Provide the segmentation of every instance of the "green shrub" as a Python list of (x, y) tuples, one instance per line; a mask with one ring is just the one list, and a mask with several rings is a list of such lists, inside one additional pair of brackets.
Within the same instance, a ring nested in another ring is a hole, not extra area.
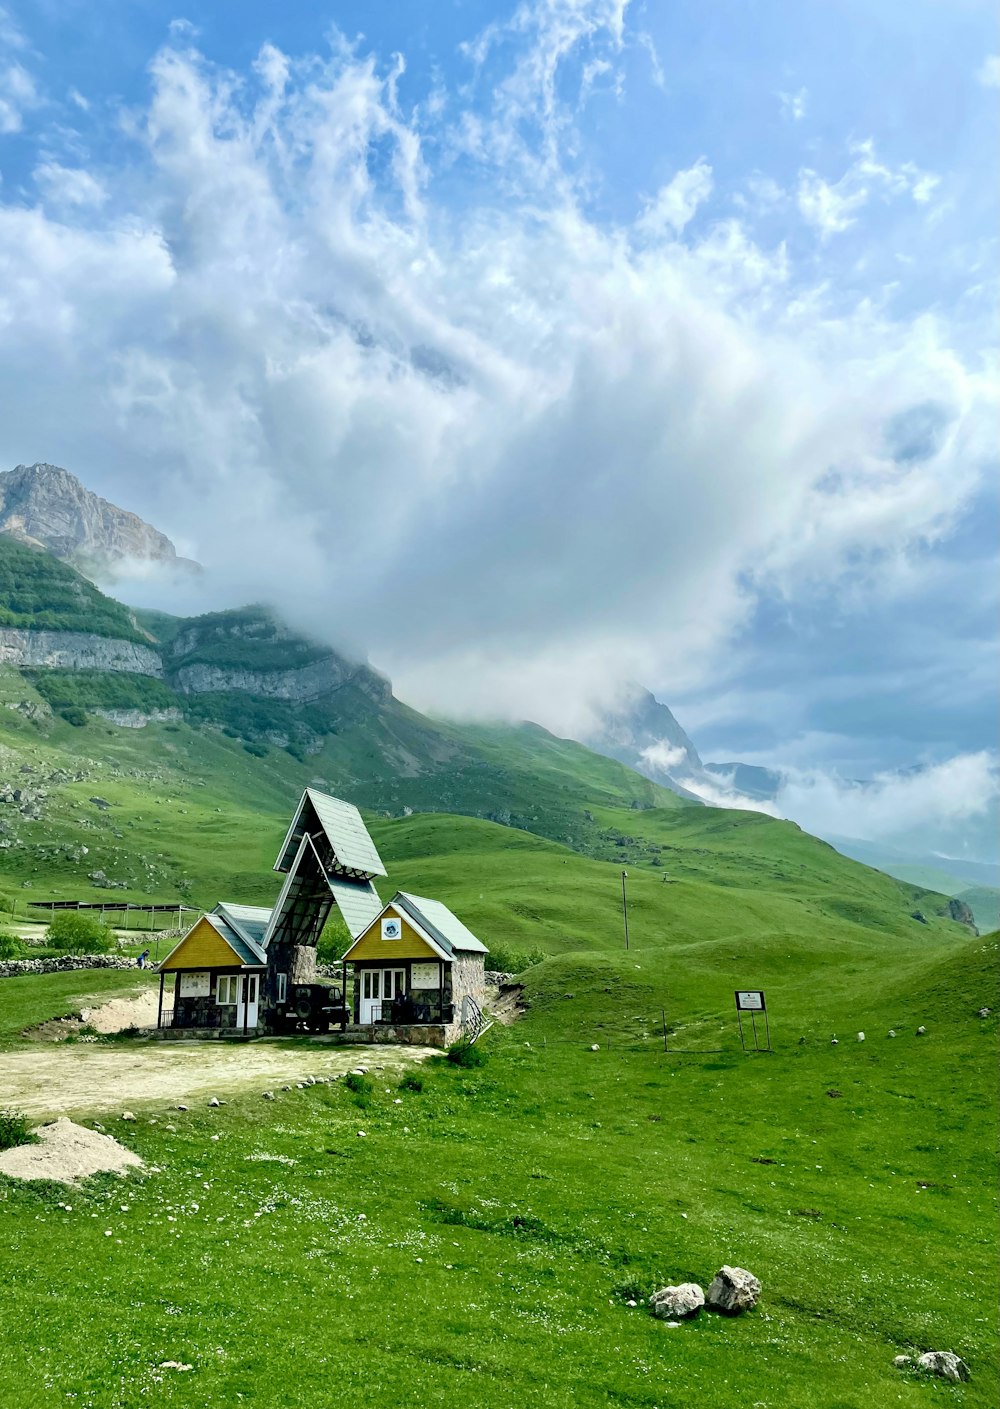
[(27, 954), (27, 947), (18, 935), (6, 930), (0, 930), (0, 960), (7, 960), (24, 958)]
[(518, 974), (543, 960), (546, 956), (543, 951), (536, 949), (522, 951), (503, 944), (498, 944), (491, 949), (485, 960), (485, 971)]
[(360, 1095), (370, 1095), (374, 1089), (374, 1082), (367, 1076), (360, 1073), (350, 1072), (343, 1079), (343, 1086), (353, 1093)]
[(449, 1062), (463, 1068), (479, 1068), (485, 1066), (488, 1059), (486, 1051), (478, 1046), (461, 1041), (457, 1041), (449, 1048), (446, 1055)]
[(0, 1109), (0, 1151), (31, 1143), (37, 1143), (37, 1138), (27, 1116), (19, 1111)]
[(269, 750), (266, 744), (256, 741), (244, 742), (244, 747), (247, 752), (256, 757), (263, 758), (268, 756)]
[(87, 714), (86, 710), (78, 706), (67, 706), (59, 710), (60, 717), (66, 722), (75, 727), (83, 727), (87, 722)]
[(422, 1092), (424, 1085), (422, 1077), (414, 1073), (407, 1073), (401, 1079), (398, 1084), (398, 1089), (402, 1091), (407, 1091), (417, 1093)]
[(55, 915), (47, 929), (46, 940), (48, 947), (64, 954), (96, 954), (110, 952), (114, 943), (114, 937), (110, 929), (98, 919), (85, 912), (66, 910)]

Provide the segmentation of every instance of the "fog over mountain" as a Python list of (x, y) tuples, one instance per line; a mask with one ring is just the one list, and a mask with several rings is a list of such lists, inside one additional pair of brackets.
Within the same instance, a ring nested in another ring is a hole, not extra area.
[[(675, 15), (619, 0), (527, 0), (481, 24), (462, 6), (433, 41), (413, 13), (350, 5), (295, 28), (280, 11), (230, 45), (223, 29), (143, 14), (125, 66), (76, 11), (55, 24), (44, 8), (0, 30), (0, 72), (24, 75), (2, 107), (0, 372), (7, 388), (0, 465), (64, 464), (94, 492), (141, 514), (207, 570), (190, 583), (129, 582), (131, 602), (189, 612), (249, 601), (272, 601), (294, 626), (373, 661), (416, 706), (455, 715), (525, 718), (586, 738), (637, 680), (676, 710), (703, 757), (783, 771), (785, 793), (804, 816), (853, 836), (883, 832), (912, 809), (950, 845), (987, 814), (995, 784), (996, 530), (993, 285), (981, 269), (995, 225), (994, 101), (979, 75), (987, 33), (964, 31), (961, 73), (943, 44), (920, 86), (877, 56), (906, 50), (920, 17), (901, 6), (881, 18), (880, 45), (830, 68), (842, 29), (832, 18), (795, 60), (810, 70), (792, 104), (782, 34), (766, 25), (749, 89), (746, 31), (721, 36), (693, 68), (673, 58)], [(963, 94), (963, 140), (943, 135), (923, 95), (938, 83)], [(875, 114), (864, 93), (888, 95)]]

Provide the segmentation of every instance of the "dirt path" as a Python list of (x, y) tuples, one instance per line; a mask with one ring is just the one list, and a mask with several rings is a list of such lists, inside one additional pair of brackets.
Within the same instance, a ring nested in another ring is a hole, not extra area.
[(242, 1045), (206, 1041), (125, 1043), (111, 1047), (73, 1043), (0, 1052), (0, 1103), (37, 1117), (127, 1109), (146, 1103), (167, 1104), (234, 1093), (248, 1088), (269, 1089), (313, 1075), (327, 1076), (362, 1065), (388, 1076), (432, 1054), (429, 1048), (400, 1046), (346, 1048), (312, 1041), (291, 1046), (279, 1041), (261, 1040)]

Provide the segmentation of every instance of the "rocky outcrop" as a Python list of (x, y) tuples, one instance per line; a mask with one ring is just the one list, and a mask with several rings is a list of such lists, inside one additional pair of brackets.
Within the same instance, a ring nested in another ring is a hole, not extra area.
[(967, 1381), (971, 1378), (968, 1367), (962, 1359), (952, 1351), (929, 1351), (919, 1356), (916, 1363), (919, 1370), (954, 1382)]
[(951, 898), (948, 903), (947, 912), (949, 918), (972, 929), (974, 933), (978, 934), (973, 911), (965, 901), (957, 898)]
[(627, 699), (620, 708), (602, 715), (595, 728), (580, 737), (580, 742), (599, 754), (618, 760), (653, 781), (690, 800), (701, 801), (684, 783), (707, 778), (696, 748), (668, 707), (643, 688), (633, 685), (628, 687)]
[(74, 475), (62, 468), (41, 462), (0, 473), (0, 530), (34, 546), (42, 546), (60, 560), (71, 562), (88, 576), (113, 576), (115, 567), (127, 562), (152, 562), (182, 569), (198, 566), (179, 557), (171, 540), (133, 513), (120, 508), (86, 489)]
[(182, 720), (181, 710), (174, 708), (167, 708), (159, 710), (145, 711), (134, 709), (93, 709), (94, 714), (122, 728), (141, 729), (152, 723), (175, 722)]
[(241, 691), (258, 697), (299, 702), (313, 701), (337, 691), (363, 671), (365, 667), (353, 666), (337, 655), (330, 655), (297, 669), (279, 670), (264, 670), (197, 663), (181, 666), (171, 678), (171, 684), (182, 694), (218, 693)]
[(158, 677), (164, 675), (162, 662), (156, 651), (140, 643), (74, 631), (53, 631), (0, 627), (0, 664), (22, 667), (43, 667), (143, 674)]

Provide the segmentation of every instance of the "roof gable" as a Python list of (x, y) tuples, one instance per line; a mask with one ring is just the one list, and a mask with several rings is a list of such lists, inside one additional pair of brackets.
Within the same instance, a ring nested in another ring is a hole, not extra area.
[(215, 915), (205, 915), (198, 920), (159, 965), (161, 973), (195, 969), (242, 967), (260, 967), (264, 961), (263, 955), (252, 950), (222, 917)]
[(489, 953), (488, 948), (441, 902), (399, 891), (393, 900), (400, 905), (411, 919), (415, 919), (450, 954), (454, 952)]
[(378, 928), (382, 919), (389, 914), (400, 916), (419, 942), (426, 946), (427, 955), (451, 962), (452, 955), (421, 922), (396, 903), (399, 893), (393, 900), (386, 904), (354, 940), (342, 957), (342, 961), (377, 958), (390, 962), (395, 958), (425, 957), (421, 951), (415, 955), (407, 952), (409, 945), (400, 945), (398, 941), (384, 942), (386, 946), (384, 952)]
[(275, 871), (286, 872), (290, 870), (298, 854), (302, 838), (309, 834), (318, 848), (324, 868), (329, 873), (368, 878), (387, 873), (358, 810), (354, 805), (307, 787), (303, 794), (274, 864)]

